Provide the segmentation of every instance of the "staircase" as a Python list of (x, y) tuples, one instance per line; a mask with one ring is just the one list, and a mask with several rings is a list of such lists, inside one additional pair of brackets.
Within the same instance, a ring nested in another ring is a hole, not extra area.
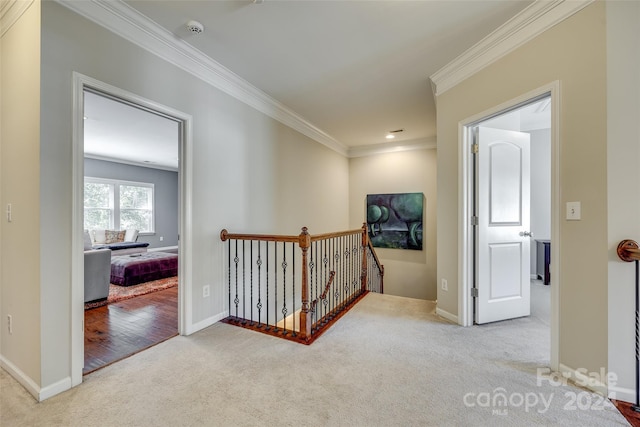
[(225, 254), (229, 315), (223, 322), (306, 344), (310, 344), (369, 292), (383, 293), (384, 270), (368, 237), (366, 224), (360, 229), (311, 236), (305, 226), (298, 236), (242, 234), (234, 234), (222, 229), (220, 236), (227, 246)]

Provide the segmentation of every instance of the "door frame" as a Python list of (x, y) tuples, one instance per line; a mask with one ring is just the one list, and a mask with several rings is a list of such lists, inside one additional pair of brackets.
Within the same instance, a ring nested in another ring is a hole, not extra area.
[(84, 350), (84, 252), (83, 229), (84, 184), (84, 90), (88, 89), (125, 102), (161, 115), (180, 123), (179, 160), (178, 182), (179, 188), (179, 207), (178, 246), (181, 259), (178, 268), (179, 285), (178, 290), (178, 330), (180, 335), (187, 335), (192, 318), (192, 280), (191, 276), (192, 232), (191, 215), (192, 205), (192, 116), (74, 71), (73, 75), (72, 146), (72, 191), (71, 300), (71, 346), (70, 350), (71, 366), (71, 387), (79, 385), (83, 380)]
[(551, 316), (551, 341), (550, 368), (559, 371), (560, 326), (559, 306), (560, 302), (559, 281), (561, 266), (559, 262), (560, 242), (559, 235), (560, 213), (560, 176), (559, 172), (560, 156), (560, 81), (555, 81), (481, 112), (461, 121), (458, 127), (458, 155), (460, 176), (458, 192), (459, 199), (458, 228), (460, 232), (458, 238), (458, 275), (460, 282), (458, 301), (459, 325), (470, 326), (474, 323), (472, 291), (474, 270), (474, 231), (471, 221), (473, 210), (472, 199), (474, 190), (473, 161), (471, 146), (470, 129), (479, 123), (508, 111), (516, 109), (529, 103), (535, 99), (550, 94), (551, 101), (551, 245), (553, 249), (551, 253)]

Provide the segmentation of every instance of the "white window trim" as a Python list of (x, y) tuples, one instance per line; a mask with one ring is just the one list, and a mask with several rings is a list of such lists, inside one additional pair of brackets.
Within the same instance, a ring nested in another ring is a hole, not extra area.
[(151, 188), (151, 211), (150, 226), (151, 230), (147, 231), (140, 231), (138, 235), (155, 235), (155, 184), (153, 183), (131, 181), (114, 179), (85, 176), (84, 179), (84, 183), (88, 182), (92, 183), (113, 185), (113, 227), (116, 229), (121, 229), (120, 218), (120, 186), (125, 185)]

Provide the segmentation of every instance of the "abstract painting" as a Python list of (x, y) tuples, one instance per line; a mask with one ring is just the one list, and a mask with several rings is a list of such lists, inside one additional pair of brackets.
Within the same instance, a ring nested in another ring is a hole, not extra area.
[(423, 230), (423, 193), (401, 193), (397, 194), (379, 194), (367, 195), (367, 223), (369, 237), (374, 247), (402, 249), (422, 250)]

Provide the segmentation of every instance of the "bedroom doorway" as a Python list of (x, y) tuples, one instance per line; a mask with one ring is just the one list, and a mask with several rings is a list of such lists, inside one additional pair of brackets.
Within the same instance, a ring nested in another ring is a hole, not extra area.
[[(72, 276), (72, 386), (80, 384), (84, 374), (122, 359), (186, 331), (190, 304), (184, 296), (190, 286), (189, 255), (190, 229), (186, 213), (190, 211), (191, 184), (191, 116), (88, 77), (74, 73), (74, 157), (73, 180), (74, 196)], [(84, 261), (101, 251), (108, 252), (107, 259), (98, 262), (99, 268)], [(98, 279), (100, 292), (85, 291), (86, 277)]]
[[(494, 246), (501, 250), (507, 248), (513, 256), (520, 254), (527, 269), (507, 269), (507, 274), (517, 272), (520, 285), (512, 288), (496, 286), (494, 290), (489, 286), (489, 299), (497, 295), (499, 300), (507, 301), (525, 299), (520, 293), (525, 287), (531, 290), (532, 305), (527, 301), (526, 307), (527, 313), (531, 307), (531, 316), (541, 317), (542, 327), (549, 329), (549, 362), (552, 369), (558, 369), (559, 333), (559, 315), (558, 311), (559, 287), (558, 279), (560, 266), (557, 261), (557, 251), (550, 250), (546, 264), (550, 266), (549, 285), (538, 279), (538, 240), (548, 243), (549, 248), (557, 247), (559, 214), (558, 187), (557, 161), (559, 153), (559, 139), (557, 125), (559, 118), (559, 82), (554, 82), (471, 117), (461, 123), (459, 145), (462, 179), (460, 190), (461, 205), (460, 220), (461, 237), (460, 244), (461, 263), (459, 272), (461, 280), (459, 300), (460, 325), (467, 326), (484, 322), (478, 321), (477, 310), (483, 308), (477, 303), (479, 292), (478, 273), (479, 254), (481, 250), (478, 246), (479, 221), (477, 206), (476, 159), (474, 140), (476, 129), (480, 126), (512, 131), (528, 131), (531, 138), (530, 147), (541, 148), (539, 137), (545, 138), (544, 149), (532, 156), (531, 170), (533, 182), (539, 182), (541, 174), (545, 174), (546, 198), (546, 214), (542, 215), (542, 228), (538, 212), (536, 225), (527, 223), (527, 229), (517, 230), (515, 241), (509, 243), (497, 242)], [(522, 117), (527, 109), (547, 113), (545, 120), (549, 125), (536, 124), (528, 128), (519, 128)], [(530, 205), (526, 209), (541, 207), (539, 201), (533, 202), (533, 192)], [(507, 185), (509, 192), (503, 194), (513, 198), (515, 187)], [(505, 162), (506, 170), (512, 172), (514, 162)], [(492, 319), (488, 321), (500, 321), (500, 316)], [(528, 256), (533, 257), (529, 268)], [(491, 309), (491, 304), (487, 303), (484, 307)], [(510, 112), (516, 113), (511, 117), (507, 117)], [(495, 289), (505, 292), (500, 295)], [(502, 318), (519, 317), (515, 315)], [(497, 139), (506, 142), (504, 138)]]
[(83, 116), (84, 130), (84, 228), (85, 314), (84, 375), (178, 335), (177, 269), (179, 254), (178, 248), (179, 168), (180, 122), (140, 106), (85, 87)]

